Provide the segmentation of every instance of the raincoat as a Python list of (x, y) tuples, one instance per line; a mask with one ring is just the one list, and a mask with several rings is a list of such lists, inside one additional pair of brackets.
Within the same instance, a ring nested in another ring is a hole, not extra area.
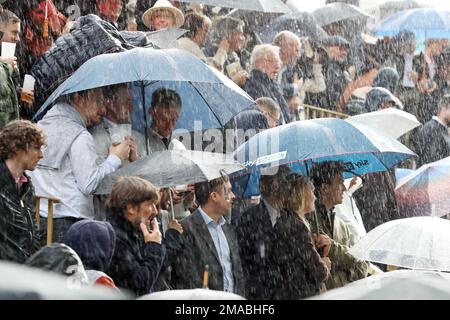
[(415, 146), (414, 148), (419, 157), (418, 162), (418, 167), (428, 163), (434, 162), (450, 156), (450, 146), (448, 140), (449, 139), (448, 128), (441, 123), (434, 117), (425, 124), (417, 133), (415, 139)]
[(0, 260), (8, 260), (19, 263), (23, 263), (28, 258), (39, 248), (39, 241), (34, 222), (34, 191), (30, 179), (19, 188), (5, 163), (1, 160), (0, 165)]
[(12, 70), (9, 64), (0, 62), (0, 130), (9, 122), (19, 118), (19, 111), (18, 100), (14, 83), (12, 79)]
[[(364, 278), (368, 275), (369, 265), (366, 261), (360, 260), (354, 257), (348, 253), (350, 242), (350, 234), (347, 226), (342, 220), (336, 217), (333, 211), (328, 212), (322, 204), (316, 204), (316, 208), (320, 233), (321, 232), (329, 236), (332, 241), (331, 249), (328, 255), (332, 263), (331, 270), (331, 275), (326, 282), (326, 288), (329, 290), (335, 288), (341, 287), (351, 282)], [(310, 215), (308, 219), (313, 227), (314, 225), (314, 215)]]

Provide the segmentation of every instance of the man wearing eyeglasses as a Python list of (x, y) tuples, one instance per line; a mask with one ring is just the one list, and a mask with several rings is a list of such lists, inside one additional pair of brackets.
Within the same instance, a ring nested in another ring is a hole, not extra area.
[[(237, 241), (234, 230), (226, 221), (224, 216), (230, 213), (232, 203), (235, 198), (227, 175), (217, 179), (195, 184), (195, 194), (199, 207), (192, 215), (181, 221), (184, 230), (180, 242), (180, 251), (174, 259), (172, 278), (173, 286), (178, 289), (188, 289), (204, 287), (215, 290), (231, 292), (244, 296), (245, 292), (243, 274)], [(208, 270), (208, 280), (205, 276), (205, 270)]]

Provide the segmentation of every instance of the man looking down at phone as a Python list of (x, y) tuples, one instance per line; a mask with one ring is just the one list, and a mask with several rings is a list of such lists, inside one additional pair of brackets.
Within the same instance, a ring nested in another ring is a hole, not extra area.
[(138, 177), (121, 177), (114, 185), (106, 203), (108, 212), (107, 217), (116, 232), (116, 240), (115, 251), (108, 272), (118, 287), (127, 289), (139, 296), (150, 293), (157, 279), (165, 257), (165, 247), (161, 244), (162, 236), (156, 218), (158, 212), (157, 207), (160, 198), (158, 189), (149, 182)]

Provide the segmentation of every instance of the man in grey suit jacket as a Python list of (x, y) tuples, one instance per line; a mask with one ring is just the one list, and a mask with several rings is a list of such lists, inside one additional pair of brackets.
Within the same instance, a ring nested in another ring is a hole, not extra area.
[[(195, 184), (195, 193), (199, 208), (190, 216), (186, 218), (181, 222), (184, 231), (181, 237), (181, 248), (174, 260), (172, 278), (173, 286), (178, 289), (200, 288), (207, 285), (209, 289), (232, 292), (244, 296), (245, 292), (245, 287), (238, 245), (234, 229), (226, 221), (223, 216), (230, 213), (232, 202), (235, 197), (231, 189), (231, 185), (227, 177), (223, 177), (207, 182)], [(204, 273), (207, 267), (209, 276), (207, 284), (204, 283)]]

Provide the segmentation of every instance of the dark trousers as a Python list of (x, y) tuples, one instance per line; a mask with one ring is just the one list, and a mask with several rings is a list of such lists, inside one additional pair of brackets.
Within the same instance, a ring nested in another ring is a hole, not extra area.
[[(63, 218), (53, 218), (53, 238), (52, 243), (63, 243), (65, 234), (70, 227), (76, 222), (83, 220), (82, 218), (67, 217)], [(40, 233), (39, 231), (42, 246), (45, 246), (47, 243), (47, 218), (40, 217)]]

